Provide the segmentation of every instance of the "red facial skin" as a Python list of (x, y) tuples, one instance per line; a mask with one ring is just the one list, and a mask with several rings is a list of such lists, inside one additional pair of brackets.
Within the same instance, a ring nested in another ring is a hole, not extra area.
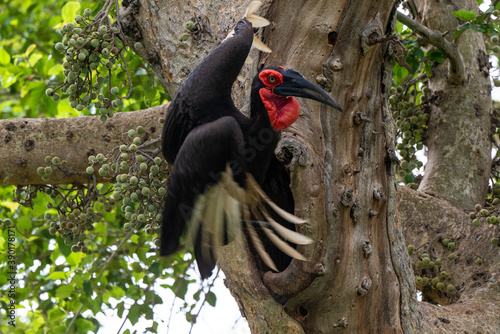
[(300, 106), (298, 102), (294, 97), (280, 96), (273, 93), (273, 89), (280, 84), (283, 83), (283, 76), (280, 72), (270, 69), (262, 71), (259, 75), (259, 79), (267, 87), (259, 89), (259, 93), (264, 105), (268, 112), (269, 118), (274, 129), (278, 130), (282, 130), (288, 127), (296, 121), (300, 112)]

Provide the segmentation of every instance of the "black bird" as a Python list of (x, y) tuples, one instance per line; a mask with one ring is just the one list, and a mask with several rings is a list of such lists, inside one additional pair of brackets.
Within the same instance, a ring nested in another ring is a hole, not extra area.
[[(271, 67), (261, 70), (252, 82), (250, 118), (243, 115), (235, 106), (231, 97), (231, 88), (239, 73), (251, 48), (253, 37), (252, 23), (243, 18), (237, 25), (233, 36), (227, 39), (207, 55), (193, 70), (182, 84), (170, 104), (167, 113), (162, 135), (162, 146), (163, 154), (168, 163), (173, 164), (163, 214), (160, 255), (164, 257), (175, 252), (178, 248), (186, 223), (189, 223), (196, 261), (202, 277), (209, 278), (216, 263), (216, 247), (229, 243), (245, 224), (253, 245), (267, 266), (277, 271), (275, 264), (264, 248), (254, 227), (258, 227), (281, 250), (290, 256), (304, 260), (304, 256), (287, 243), (310, 244), (310, 239), (290, 229), (290, 223), (297, 224), (305, 222), (288, 212), (293, 212), (293, 199), (289, 187), (289, 178), (281, 173), (284, 169), (273, 154), (280, 136), (280, 130), (287, 128), (298, 118), (300, 107), (298, 101), (292, 96), (309, 98), (331, 106), (341, 111), (341, 107), (323, 90), (305, 79), (299, 72), (281, 67)], [(262, 189), (274, 189), (273, 199), (279, 204), (287, 207), (283, 210), (268, 197)], [(285, 227), (276, 221), (287, 222)]]

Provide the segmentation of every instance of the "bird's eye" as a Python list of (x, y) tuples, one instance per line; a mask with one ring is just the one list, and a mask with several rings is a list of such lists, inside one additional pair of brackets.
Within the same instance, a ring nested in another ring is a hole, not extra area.
[(276, 81), (276, 77), (271, 75), (272, 76), (270, 76), (267, 78), (268, 82), (273, 83), (277, 82)]

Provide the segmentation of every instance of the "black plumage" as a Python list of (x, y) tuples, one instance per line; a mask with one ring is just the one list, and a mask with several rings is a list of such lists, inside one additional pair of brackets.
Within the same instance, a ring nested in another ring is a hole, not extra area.
[[(232, 241), (244, 223), (255, 248), (266, 264), (274, 270), (278, 270), (262, 243), (255, 225), (281, 250), (291, 257), (306, 259), (282, 239), (299, 244), (309, 243), (310, 239), (294, 232), (293, 224), (304, 222), (288, 212), (293, 213), (293, 197), (289, 187), (289, 176), (273, 154), (279, 138), (279, 130), (293, 123), (298, 115), (298, 102), (290, 96), (299, 96), (317, 100), (342, 110), (323, 90), (304, 79), (297, 71), (276, 67), (264, 69), (254, 78), (252, 85), (250, 118), (237, 111), (231, 97), (231, 88), (243, 65), (252, 45), (253, 31), (251, 23), (244, 19), (236, 25), (234, 36), (225, 40), (199, 63), (182, 84), (169, 106), (162, 134), (162, 148), (165, 159), (174, 166), (170, 178), (163, 214), (160, 254), (164, 257), (178, 250), (180, 237), (189, 221), (196, 260), (203, 279), (210, 276), (215, 265), (217, 247)], [(280, 209), (269, 196), (285, 210)]]

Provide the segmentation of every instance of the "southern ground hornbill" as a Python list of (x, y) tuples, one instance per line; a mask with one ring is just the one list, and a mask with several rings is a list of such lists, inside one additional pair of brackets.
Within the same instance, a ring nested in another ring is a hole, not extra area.
[[(323, 90), (305, 79), (299, 72), (281, 67), (271, 67), (261, 70), (252, 82), (250, 117), (246, 117), (235, 106), (231, 97), (231, 88), (245, 62), (252, 44), (253, 32), (252, 24), (244, 18), (237, 24), (233, 36), (227, 39), (206, 56), (194, 69), (184, 81), (168, 107), (162, 135), (162, 148), (165, 159), (173, 166), (163, 214), (160, 254), (164, 256), (174, 253), (178, 248), (186, 223), (190, 226), (190, 232), (197, 264), (203, 278), (209, 277), (216, 263), (217, 248), (231, 241), (245, 225), (253, 246), (266, 265), (272, 269), (279, 271), (268, 252), (270, 248), (276, 247), (289, 256), (304, 260), (304, 256), (289, 244), (310, 244), (310, 239), (294, 231), (294, 224), (305, 222), (288, 212), (293, 212), (293, 199), (289, 186), (289, 176), (273, 154), (280, 136), (280, 131), (291, 125), (299, 116), (299, 103), (293, 96), (313, 99), (341, 110), (340, 106)], [(264, 234), (275, 246), (264, 245), (259, 238)]]

